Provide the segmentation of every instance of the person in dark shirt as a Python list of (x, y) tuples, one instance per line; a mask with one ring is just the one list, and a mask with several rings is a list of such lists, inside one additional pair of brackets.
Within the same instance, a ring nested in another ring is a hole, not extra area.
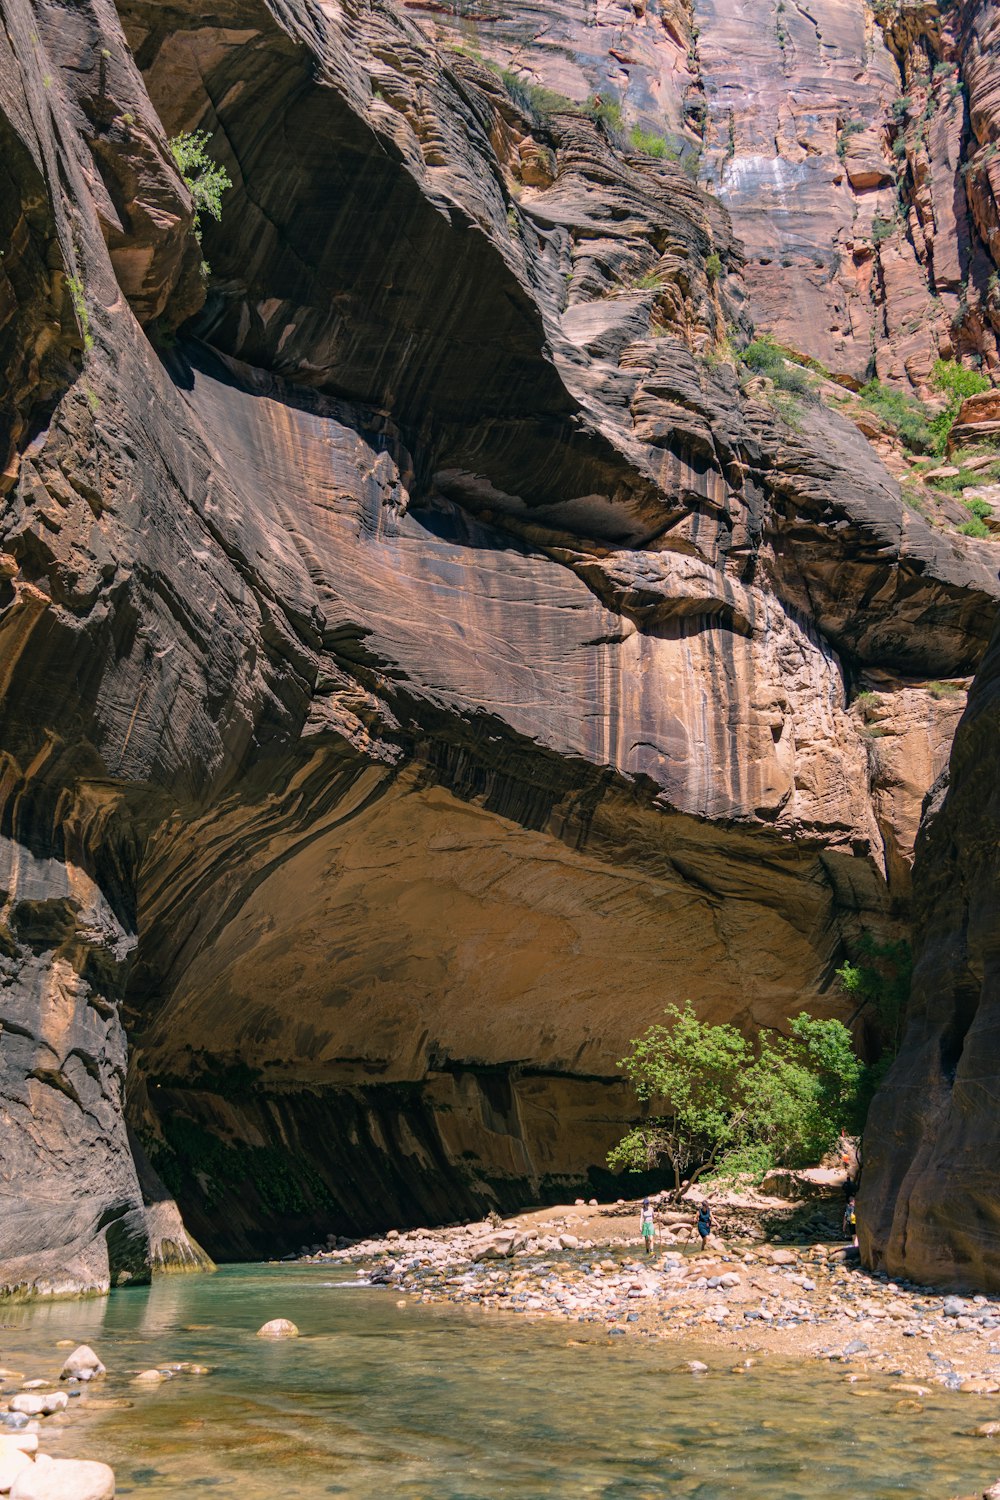
[(698, 1213), (697, 1230), (701, 1240), (701, 1250), (706, 1249), (708, 1238), (712, 1231), (712, 1220), (711, 1211), (708, 1201), (704, 1200), (701, 1204)]

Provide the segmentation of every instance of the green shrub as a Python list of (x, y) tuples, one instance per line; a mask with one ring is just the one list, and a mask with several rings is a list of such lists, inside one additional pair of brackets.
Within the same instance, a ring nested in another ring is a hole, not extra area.
[(636, 125), (629, 132), (629, 141), (636, 150), (656, 159), (663, 159), (669, 157), (677, 160), (677, 153), (671, 151), (665, 138), (655, 133), (643, 130), (640, 126)]
[(721, 258), (717, 252), (713, 251), (706, 257), (705, 268), (707, 277), (710, 283), (714, 285), (720, 278), (722, 274), (722, 263)]
[(877, 247), (892, 235), (897, 226), (897, 220), (893, 218), (885, 218), (881, 216), (875, 216), (872, 221), (871, 232), (872, 243)]
[(967, 369), (953, 361), (937, 359), (932, 372), (932, 383), (936, 389), (946, 396), (947, 404), (944, 410), (932, 419), (931, 424), (935, 450), (938, 454), (945, 452), (952, 428), (962, 404), (967, 397), (991, 389), (991, 382), (978, 371)]
[[(191, 132), (182, 132), (170, 140), (169, 145), (178, 168), (191, 193), (195, 206), (194, 229), (199, 242), (202, 236), (202, 215), (206, 214), (219, 221), (222, 215), (222, 193), (233, 185), (227, 170), (212, 159), (207, 152), (211, 137), (206, 130)], [(202, 261), (203, 274), (208, 274), (207, 262)]]
[(74, 311), (81, 335), (84, 351), (88, 352), (92, 349), (94, 341), (90, 328), (89, 310), (87, 305), (83, 281), (81, 277), (66, 277), (66, 286), (70, 293)]
[(906, 940), (878, 943), (866, 932), (858, 946), (856, 964), (847, 961), (835, 971), (843, 989), (860, 1001), (859, 1009), (870, 1006), (876, 1019), (884, 1049), (891, 1056), (895, 1056), (901, 1042), (905, 1009), (909, 994), (913, 965), (912, 952)]
[(628, 1054), (619, 1063), (652, 1115), (634, 1126), (608, 1156), (611, 1168), (644, 1171), (664, 1160), (671, 1167), (676, 1187), (708, 1170), (725, 1177), (747, 1169), (759, 1177), (773, 1165), (803, 1165), (820, 1157), (833, 1145), (842, 1127), (860, 1126), (866, 1069), (854, 1053), (849, 1030), (838, 1020), (818, 1020), (803, 1012), (791, 1022), (789, 1037), (763, 1030), (753, 1045), (733, 1026), (701, 1023), (689, 1002), (683, 1008), (667, 1007), (667, 1025), (656, 1025), (631, 1042)]
[(866, 384), (859, 393), (860, 404), (872, 411), (895, 429), (901, 441), (914, 452), (929, 452), (933, 441), (926, 407), (915, 398), (886, 387), (876, 378)]
[(845, 122), (842, 127), (838, 137), (837, 148), (837, 153), (842, 161), (846, 156), (848, 140), (854, 135), (862, 132), (866, 129), (865, 121), (858, 119), (853, 119)]
[(566, 112), (581, 113), (581, 107), (566, 96), (522, 77), (509, 69), (499, 70), (491, 63), (491, 71), (497, 71), (511, 100), (529, 118), (542, 121), (556, 113)]
[(607, 132), (614, 133), (621, 133), (623, 125), (622, 110), (619, 102), (613, 99), (606, 99), (595, 94), (589, 97), (583, 111), (604, 127)]
[(976, 498), (962, 502), (974, 517), (983, 521), (989, 520), (993, 513), (993, 507), (985, 500)]
[(812, 395), (812, 387), (804, 370), (788, 361), (782, 349), (770, 336), (765, 334), (754, 338), (739, 355), (742, 364), (753, 372), (768, 377), (778, 389), (798, 395)]
[(985, 539), (989, 538), (990, 534), (989, 528), (985, 525), (984, 521), (976, 517), (958, 527), (960, 533), (966, 536), (978, 539)]

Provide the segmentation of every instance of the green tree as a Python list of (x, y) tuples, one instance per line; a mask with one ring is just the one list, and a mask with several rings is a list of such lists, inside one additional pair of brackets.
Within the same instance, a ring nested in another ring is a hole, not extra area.
[(800, 1166), (816, 1160), (832, 1147), (841, 1128), (859, 1129), (866, 1096), (866, 1069), (854, 1052), (849, 1030), (839, 1020), (820, 1020), (803, 1013), (790, 1022), (790, 1035), (762, 1031), (755, 1048), (732, 1026), (700, 1023), (689, 1002), (683, 1009), (668, 1007), (669, 1024), (652, 1027), (631, 1043), (629, 1054), (620, 1063), (652, 1115), (632, 1128), (608, 1156), (611, 1169), (644, 1170), (665, 1161), (672, 1169), (676, 1186), (707, 1171), (726, 1177), (744, 1171), (760, 1176), (775, 1165)]
[(641, 1037), (631, 1040), (629, 1052), (618, 1064), (630, 1078), (640, 1102), (657, 1107), (655, 1115), (630, 1130), (607, 1157), (612, 1170), (642, 1170), (666, 1161), (672, 1167), (676, 1189), (686, 1175), (694, 1177), (715, 1162), (718, 1152), (733, 1140), (733, 1122), (741, 1100), (741, 1079), (752, 1058), (750, 1047), (738, 1030), (730, 1025), (712, 1025), (699, 1021), (689, 1001), (681, 1010), (674, 1004), (665, 1009), (671, 1023), (650, 1027)]
[[(194, 230), (199, 243), (202, 237), (201, 215), (206, 214), (219, 221), (222, 215), (222, 193), (233, 185), (226, 168), (214, 161), (207, 151), (212, 137), (206, 130), (190, 132), (181, 132), (170, 140), (169, 145), (178, 168), (191, 193), (195, 207)], [(203, 273), (208, 274), (207, 263), (203, 262)]]
[(901, 1043), (905, 1011), (910, 989), (913, 963), (910, 945), (904, 940), (879, 944), (866, 932), (857, 946), (857, 964), (847, 961), (835, 972), (846, 992), (856, 997), (858, 1004), (856, 1015), (869, 1005), (875, 1016), (884, 1053), (889, 1061), (895, 1056)]

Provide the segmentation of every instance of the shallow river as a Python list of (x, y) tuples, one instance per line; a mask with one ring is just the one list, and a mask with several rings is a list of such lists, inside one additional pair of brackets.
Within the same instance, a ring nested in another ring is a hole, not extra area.
[[(399, 1310), (393, 1292), (335, 1284), (347, 1278), (340, 1268), (245, 1267), (161, 1280), (150, 1290), (117, 1291), (108, 1300), (0, 1308), (0, 1359), (30, 1377), (54, 1377), (66, 1353), (55, 1342), (67, 1338), (92, 1343), (109, 1368), (109, 1378), (89, 1388), (61, 1429), (47, 1419), (42, 1447), (55, 1455), (103, 1458), (116, 1468), (120, 1494), (159, 1498), (205, 1489), (221, 1500), (313, 1500), (329, 1495), (408, 1500), (492, 1500), (496, 1497), (602, 1497), (607, 1500), (695, 1497), (699, 1500), (848, 1500), (888, 1496), (938, 1500), (980, 1489), (1000, 1475), (1000, 1446), (969, 1435), (975, 1424), (999, 1412), (990, 1399), (934, 1392), (917, 1412), (893, 1410), (903, 1398), (882, 1380), (851, 1388), (841, 1367), (763, 1359), (748, 1375), (731, 1374), (734, 1355), (632, 1338), (611, 1338), (584, 1325), (529, 1323), (516, 1316), (411, 1304)], [(130, 1385), (131, 1374), (181, 1359), (213, 1366), (210, 1377), (178, 1376), (151, 1390)], [(299, 1340), (272, 1343), (253, 1336), (264, 1320), (289, 1316), (302, 1330)], [(681, 1359), (700, 1354), (711, 1367), (707, 1376), (677, 1371)]]

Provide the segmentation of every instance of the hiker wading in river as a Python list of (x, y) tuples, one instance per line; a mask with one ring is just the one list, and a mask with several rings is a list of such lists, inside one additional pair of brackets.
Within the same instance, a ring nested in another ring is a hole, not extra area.
[(707, 1200), (701, 1203), (698, 1214), (697, 1225), (697, 1231), (701, 1240), (701, 1249), (706, 1250), (708, 1239), (712, 1231), (712, 1219), (710, 1206)]

